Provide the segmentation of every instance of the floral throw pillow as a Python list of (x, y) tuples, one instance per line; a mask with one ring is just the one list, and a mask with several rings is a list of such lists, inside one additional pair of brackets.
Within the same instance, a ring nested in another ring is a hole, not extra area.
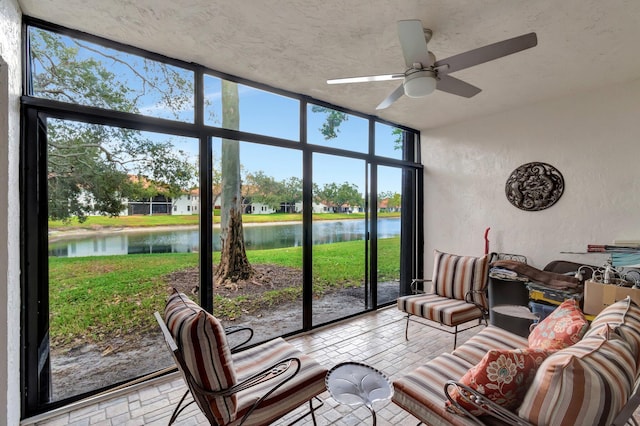
[[(494, 349), (489, 351), (478, 364), (470, 369), (458, 382), (482, 394), (495, 403), (509, 410), (515, 410), (520, 406), (538, 368), (552, 351), (541, 349), (522, 348), (524, 349)], [(450, 395), (455, 401), (475, 416), (485, 414), (473, 405), (465, 401), (455, 387)], [(455, 411), (448, 400), (446, 405)]]
[(586, 332), (589, 325), (576, 301), (572, 299), (567, 299), (560, 305), (548, 316), (535, 327), (528, 336), (529, 347), (554, 350), (559, 350), (570, 346), (580, 341)]

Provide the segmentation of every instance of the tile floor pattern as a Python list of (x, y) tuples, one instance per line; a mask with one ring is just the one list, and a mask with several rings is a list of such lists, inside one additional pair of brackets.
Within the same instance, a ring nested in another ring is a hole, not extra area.
[[(359, 361), (370, 365), (382, 371), (392, 380), (407, 373), (416, 367), (444, 352), (450, 352), (453, 347), (453, 335), (411, 322), (408, 342), (404, 339), (405, 316), (394, 307), (375, 312), (320, 329), (308, 334), (291, 338), (290, 342), (328, 368), (345, 361)], [(86, 425), (104, 426), (119, 425), (167, 425), (172, 412), (186, 388), (182, 379), (175, 375), (165, 379), (98, 403), (81, 408), (35, 423), (37, 426)], [(325, 404), (316, 411), (318, 425), (372, 425), (371, 413), (363, 406), (355, 407), (338, 404), (327, 391), (320, 395)], [(373, 404), (377, 414), (377, 424), (381, 426), (417, 425), (420, 421), (389, 401), (380, 401)], [(184, 426), (207, 425), (207, 421), (193, 403), (179, 417), (176, 425)], [(306, 405), (274, 424), (286, 425), (306, 409)], [(459, 334), (458, 341), (462, 343), (479, 331), (482, 327), (477, 327)], [(296, 425), (312, 425), (311, 416), (299, 421)]]
[[(391, 380), (402, 375), (435, 356), (453, 350), (453, 335), (411, 322), (408, 342), (404, 339), (405, 316), (393, 306), (374, 313), (367, 314), (317, 330), (312, 333), (288, 339), (292, 344), (328, 368), (344, 361), (359, 361), (370, 365), (385, 373)], [(170, 378), (103, 402), (81, 408), (38, 422), (36, 426), (87, 425), (166, 425), (174, 408), (186, 389), (182, 379), (175, 375)], [(316, 411), (318, 425), (348, 425), (371, 424), (371, 414), (364, 406), (355, 407), (339, 404), (326, 391), (319, 396), (325, 404)], [(380, 401), (374, 404), (378, 425), (416, 425), (419, 421), (389, 401)], [(180, 416), (175, 424), (185, 426), (209, 424), (193, 403)], [(278, 425), (285, 425), (305, 410), (301, 408), (276, 423)], [(482, 328), (478, 327), (458, 335), (460, 344)], [(300, 425), (312, 425), (310, 416), (295, 424)], [(161, 350), (166, 350), (163, 344)]]

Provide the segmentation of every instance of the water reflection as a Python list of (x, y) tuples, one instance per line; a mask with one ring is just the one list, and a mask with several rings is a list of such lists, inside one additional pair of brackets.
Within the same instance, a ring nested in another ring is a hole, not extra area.
[[(49, 256), (66, 257), (97, 256), (154, 253), (184, 253), (197, 252), (199, 248), (199, 232), (196, 228), (187, 230), (118, 232), (103, 235), (79, 236), (75, 239), (67, 238), (49, 244)], [(281, 224), (250, 226), (244, 226), (245, 246), (249, 250), (269, 249), (302, 246), (302, 223), (292, 224)], [(364, 220), (343, 220), (341, 221), (317, 221), (313, 223), (312, 231), (314, 245), (365, 239), (366, 232)], [(378, 219), (378, 238), (392, 238), (400, 235), (400, 219), (396, 218)], [(220, 250), (219, 228), (214, 228), (214, 251)]]

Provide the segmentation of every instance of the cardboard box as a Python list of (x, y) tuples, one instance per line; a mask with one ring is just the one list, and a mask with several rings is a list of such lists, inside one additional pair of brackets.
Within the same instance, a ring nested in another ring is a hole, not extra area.
[(633, 301), (640, 304), (640, 289), (635, 289), (628, 287), (624, 287), (612, 284), (604, 284), (590, 280), (585, 281), (583, 313), (587, 314), (596, 315), (606, 307), (618, 301), (630, 296)]

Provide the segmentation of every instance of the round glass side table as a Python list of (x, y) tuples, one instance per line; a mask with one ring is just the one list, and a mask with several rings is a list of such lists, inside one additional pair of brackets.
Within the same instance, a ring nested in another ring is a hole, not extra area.
[(378, 370), (368, 365), (357, 362), (345, 362), (336, 365), (328, 371), (325, 380), (328, 391), (335, 400), (341, 403), (353, 406), (361, 405), (365, 405), (372, 415), (373, 425), (376, 426), (376, 415), (373, 406), (373, 402), (383, 400), (389, 400), (393, 394), (393, 389), (388, 377)]

